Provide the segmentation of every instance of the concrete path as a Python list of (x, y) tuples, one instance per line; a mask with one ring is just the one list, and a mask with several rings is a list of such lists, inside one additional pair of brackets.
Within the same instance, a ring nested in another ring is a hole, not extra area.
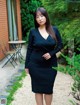
[[(5, 96), (9, 95), (8, 94), (6, 91), (7, 88), (8, 90), (8, 85), (11, 85), (10, 81), (14, 78), (15, 78), (15, 76), (20, 74), (20, 70), (23, 70), (24, 69), (24, 65), (19, 62), (19, 60), (17, 60), (17, 66), (16, 64), (15, 68), (9, 63), (2, 68), (3, 65), (6, 59), (2, 59), (4, 60), (0, 61), (0, 97)], [(22, 51), (21, 51), (23, 56), (24, 56), (25, 59), (26, 50), (25, 46), (23, 46)]]
[[(72, 78), (68, 75), (66, 75), (60, 72), (58, 72), (55, 83), (54, 88), (54, 93), (52, 105), (73, 105), (68, 101), (70, 100), (74, 100), (71, 94), (70, 95), (71, 91), (71, 87), (73, 82)], [(34, 93), (32, 93), (31, 88), (31, 80), (29, 75), (28, 75), (22, 80), (23, 86), (21, 88), (17, 90), (16, 94), (14, 96), (14, 100), (11, 105), (36, 105), (35, 100)]]

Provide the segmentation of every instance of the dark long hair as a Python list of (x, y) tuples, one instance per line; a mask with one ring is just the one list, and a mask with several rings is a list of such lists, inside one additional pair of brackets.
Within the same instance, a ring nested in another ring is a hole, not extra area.
[(45, 16), (46, 20), (46, 29), (47, 31), (51, 36), (53, 38), (57, 41), (57, 39), (54, 32), (53, 28), (50, 23), (49, 17), (47, 11), (42, 7), (41, 7), (37, 8), (37, 9), (34, 13), (34, 18), (35, 28), (38, 28), (39, 26), (39, 25), (36, 20), (36, 15), (38, 11), (41, 12), (42, 15)]

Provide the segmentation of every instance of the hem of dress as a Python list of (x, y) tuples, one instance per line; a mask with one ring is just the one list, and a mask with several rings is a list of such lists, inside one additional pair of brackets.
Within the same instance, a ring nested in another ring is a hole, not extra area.
[(53, 94), (53, 90), (52, 92), (42, 92), (34, 91), (32, 90), (33, 93), (45, 94)]

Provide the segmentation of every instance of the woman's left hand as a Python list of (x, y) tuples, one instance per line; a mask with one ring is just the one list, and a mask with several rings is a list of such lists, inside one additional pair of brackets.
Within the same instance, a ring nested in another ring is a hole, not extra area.
[(43, 57), (47, 60), (51, 58), (51, 55), (49, 53), (45, 53), (42, 57)]

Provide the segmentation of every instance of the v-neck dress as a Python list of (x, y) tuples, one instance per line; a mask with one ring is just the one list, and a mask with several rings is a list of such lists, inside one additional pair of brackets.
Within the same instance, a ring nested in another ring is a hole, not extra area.
[[(53, 27), (53, 29), (55, 33), (57, 39), (57, 43), (49, 34), (47, 38), (48, 39), (44, 39), (41, 35), (38, 29), (39, 28), (31, 29), (30, 32), (29, 37), (29, 41), (27, 49), (26, 59), (25, 64), (25, 68), (28, 68), (29, 69), (29, 73), (31, 77), (32, 90), (34, 93), (38, 93), (51, 94), (53, 93), (53, 89), (55, 78), (57, 74), (57, 70), (52, 68), (53, 67), (57, 67), (58, 63), (57, 65), (57, 60), (56, 53), (62, 49), (62, 40), (59, 32), (57, 28), (55, 27)], [(51, 58), (47, 60), (41, 56), (46, 53), (49, 53), (51, 56)]]

